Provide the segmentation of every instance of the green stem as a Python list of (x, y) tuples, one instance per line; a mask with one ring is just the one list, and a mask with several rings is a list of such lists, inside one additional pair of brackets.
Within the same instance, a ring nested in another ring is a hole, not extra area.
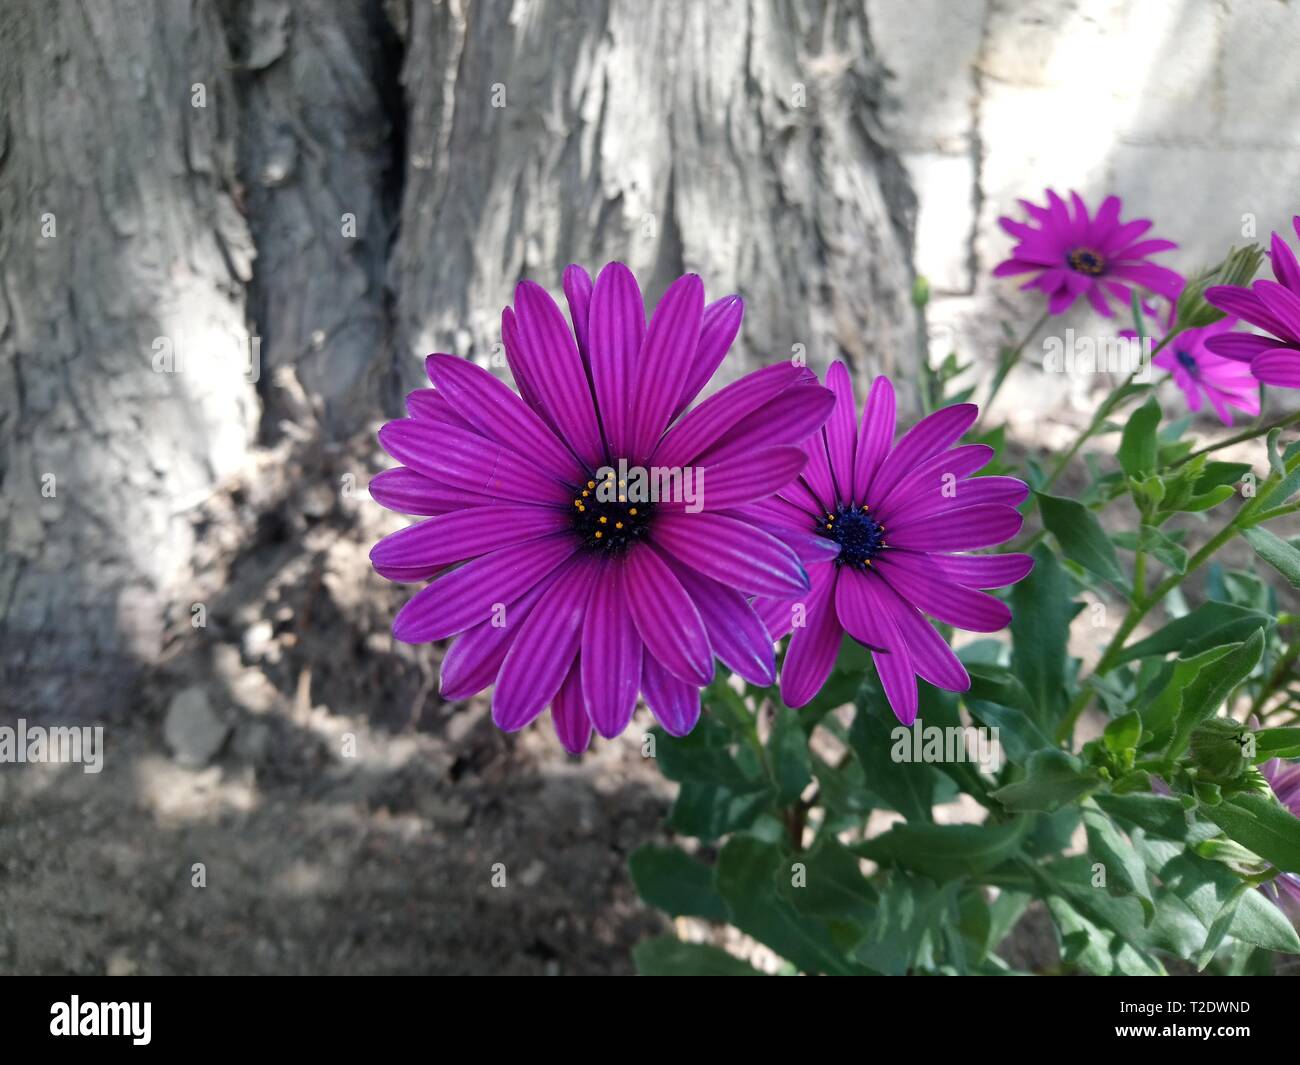
[[(1184, 573), (1171, 573), (1155, 587), (1149, 595), (1141, 594), (1135, 583), (1134, 598), (1118, 630), (1107, 646), (1091, 675), (1101, 676), (1113, 668), (1128, 638), (1154, 606), (1162, 600), (1189, 575), (1210, 559), (1239, 529), (1241, 512), (1195, 554), (1189, 562)], [(1093, 690), (1084, 682), (1067, 711), (1056, 732), (1057, 743), (1064, 743), (1071, 737), (1077, 720), (1092, 699)]]
[(1275, 429), (1289, 427), (1300, 422), (1300, 411), (1266, 424), (1254, 427), (1218, 442), (1193, 451), (1172, 463), (1169, 468), (1176, 468), (1197, 457), (1215, 452), (1231, 446), (1263, 436)]
[(1014, 348), (1007, 352), (1001, 360), (992, 383), (976, 428), (981, 425), (991, 409), (1000, 390), (1010, 372), (1019, 361), (1028, 344), (1048, 320), (1049, 314), (1045, 309)]

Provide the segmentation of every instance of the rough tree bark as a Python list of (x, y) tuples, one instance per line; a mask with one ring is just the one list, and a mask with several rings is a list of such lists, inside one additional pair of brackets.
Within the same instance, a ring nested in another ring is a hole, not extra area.
[[(472, 4), (421, 2), (414, 5), (403, 77), (410, 105), (406, 191), (391, 276), (398, 299), (398, 350), (409, 357), (440, 349), (492, 359), (499, 350), (499, 309), (520, 276), (531, 276), (556, 289), (563, 265), (625, 259), (643, 279), (650, 300), (686, 269), (702, 273), (713, 297), (736, 291), (748, 298), (741, 353), (725, 367), (733, 375), (763, 359), (788, 357), (798, 344), (814, 369), (842, 357), (864, 372), (916, 367), (919, 322), (910, 301), (913, 198), (896, 156), (877, 139), (880, 73), (869, 43), (864, 4), (811, 0), (751, 0), (654, 4), (636, 0), (488, 0)], [(407, 357), (404, 376), (417, 381), (420, 363)]]
[(0, 529), (0, 693), (12, 709), (86, 716), (131, 696), (133, 670), (157, 656), (163, 617), (178, 611), (198, 535), (192, 508), (246, 470), (256, 447), (281, 435), (369, 452), (369, 429), (421, 375), (421, 356), (438, 348), (493, 360), (501, 307), (522, 275), (556, 287), (564, 264), (628, 260), (654, 300), (677, 273), (700, 271), (714, 296), (737, 290), (748, 299), (745, 331), (728, 373), (801, 352), (817, 370), (839, 356), (864, 373), (915, 368), (920, 323), (910, 302), (913, 199), (898, 161), (876, 133), (881, 90), (862, 0), (760, 0), (651, 4), (638, 0), (125, 0), (111, 5), (62, 0), (11, 0), (0, 7)]

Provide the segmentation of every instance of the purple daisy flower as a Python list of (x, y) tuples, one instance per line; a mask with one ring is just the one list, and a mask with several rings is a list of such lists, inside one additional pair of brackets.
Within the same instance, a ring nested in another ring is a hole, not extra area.
[[(1227, 317), (1209, 325), (1180, 331), (1152, 360), (1154, 366), (1170, 371), (1175, 384), (1183, 391), (1190, 412), (1199, 413), (1207, 400), (1223, 425), (1233, 425), (1233, 407), (1253, 417), (1260, 413), (1259, 383), (1245, 363), (1215, 354), (1207, 345), (1208, 340), (1230, 333), (1238, 323), (1237, 318)], [(1173, 304), (1171, 304), (1162, 326), (1151, 333), (1150, 338), (1157, 346), (1172, 325)], [(1119, 336), (1135, 339), (1138, 335), (1132, 330), (1121, 330)]]
[[(1300, 818), (1300, 764), (1273, 759), (1260, 767), (1280, 803), (1296, 816)], [(1280, 873), (1274, 880), (1262, 886), (1262, 890), (1287, 913), (1294, 923), (1300, 924), (1300, 875), (1293, 873)]]
[[(1300, 267), (1295, 254), (1275, 231), (1271, 238), (1270, 257), (1275, 280), (1257, 279), (1250, 288), (1228, 285), (1211, 287), (1206, 293), (1206, 300), (1214, 306), (1266, 332), (1269, 336), (1241, 333), (1212, 337), (1207, 344), (1208, 349), (1218, 355), (1248, 364), (1253, 375), (1261, 382), (1279, 387), (1300, 388)], [(1300, 237), (1300, 216), (1295, 216), (1292, 224)]]
[[(501, 322), (506, 356), (521, 395), (472, 362), (445, 354), (430, 355), (426, 365), (433, 387), (408, 396), (409, 417), (387, 423), (378, 434), (384, 449), (402, 465), (375, 476), (369, 490), (381, 506), (428, 519), (382, 539), (370, 553), (375, 570), (392, 581), (432, 581), (401, 609), (392, 625), (395, 638), (417, 644), (456, 637), (441, 663), (441, 694), (462, 700), (493, 684), (492, 719), (506, 732), (523, 728), (550, 705), (557, 736), (572, 754), (586, 749), (592, 731), (614, 738), (629, 724), (640, 693), (667, 733), (690, 732), (700, 713), (699, 689), (714, 676), (714, 655), (739, 675), (764, 686), (775, 679), (772, 641), (746, 597), (800, 595), (809, 583), (795, 546), (748, 521), (743, 510), (788, 484), (808, 461), (800, 444), (824, 422), (836, 400), (808, 370), (786, 363), (755, 371), (682, 414), (712, 376), (739, 329), (744, 307), (735, 295), (706, 306), (701, 278), (689, 274), (672, 283), (647, 323), (640, 289), (626, 265), (610, 263), (594, 282), (582, 268), (568, 267), (563, 281), (575, 330), (543, 287), (524, 280)], [(638, 471), (663, 470), (694, 478), (694, 501), (684, 490), (650, 499), (635, 490)]]
[(970, 477), (994, 457), (993, 448), (980, 444), (953, 446), (973, 423), (979, 410), (972, 404), (955, 405), (930, 414), (895, 442), (895, 394), (889, 378), (879, 375), (872, 384), (859, 429), (852, 385), (846, 366), (836, 362), (826, 376), (837, 403), (823, 430), (804, 443), (810, 459), (802, 476), (771, 499), (745, 507), (752, 519), (785, 537), (815, 535), (798, 543), (812, 582), (809, 594), (760, 599), (758, 609), (774, 639), (793, 631), (782, 671), (782, 699), (799, 708), (813, 698), (832, 670), (844, 632), (870, 648), (887, 698), (900, 722), (911, 725), (918, 711), (917, 676), (949, 691), (967, 690), (970, 682), (965, 668), (923, 614), (968, 630), (990, 633), (1010, 623), (1007, 604), (981, 590), (1016, 583), (1032, 570), (1032, 557), (1023, 554), (973, 555), (954, 553), (1001, 544), (1019, 531), (1023, 520), (1015, 507), (1027, 497), (1027, 484), (1009, 476)]
[(1018, 201), (1030, 217), (1027, 223), (1003, 217), (998, 220), (1002, 228), (1018, 241), (1010, 256), (992, 271), (995, 277), (1034, 273), (1021, 289), (1043, 291), (1047, 297), (1049, 314), (1063, 314), (1081, 296), (1086, 296), (1097, 313), (1110, 318), (1114, 313), (1107, 296), (1114, 297), (1126, 306), (1131, 302), (1131, 285), (1174, 299), (1184, 283), (1180, 274), (1149, 261), (1151, 255), (1176, 248), (1176, 243), (1161, 239), (1141, 239), (1153, 223), (1147, 219), (1120, 221), (1121, 199), (1107, 196), (1093, 217), (1080, 195), (1070, 192), (1072, 210), (1053, 189), (1046, 190), (1048, 206), (1042, 207), (1025, 200)]

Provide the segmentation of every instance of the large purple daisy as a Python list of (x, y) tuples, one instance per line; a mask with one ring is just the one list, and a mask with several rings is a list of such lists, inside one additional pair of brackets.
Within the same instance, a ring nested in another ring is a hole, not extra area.
[[(1228, 285), (1211, 287), (1206, 293), (1206, 300), (1214, 306), (1263, 330), (1272, 336), (1235, 333), (1210, 338), (1207, 344), (1209, 350), (1221, 356), (1249, 364), (1251, 372), (1262, 383), (1288, 388), (1300, 388), (1300, 264), (1287, 244), (1275, 231), (1271, 239), (1270, 257), (1275, 280), (1257, 279), (1250, 288)], [(1300, 237), (1300, 216), (1295, 216), (1292, 224)]]
[(1003, 217), (998, 220), (1002, 228), (1018, 241), (1009, 257), (993, 270), (995, 277), (1034, 273), (1021, 288), (1042, 290), (1048, 298), (1048, 312), (1054, 315), (1064, 313), (1081, 296), (1086, 296), (1097, 313), (1110, 318), (1114, 312), (1108, 297), (1115, 297), (1126, 307), (1132, 300), (1132, 285), (1174, 299), (1184, 282), (1177, 272), (1149, 261), (1151, 255), (1178, 247), (1165, 239), (1141, 239), (1153, 223), (1147, 219), (1120, 221), (1121, 200), (1113, 195), (1106, 198), (1092, 217), (1080, 195), (1070, 192), (1071, 207), (1052, 189), (1046, 190), (1048, 205), (1044, 208), (1025, 200), (1018, 201), (1030, 217), (1027, 223)]
[[(1280, 803), (1296, 816), (1300, 818), (1300, 764), (1273, 758), (1260, 767)], [(1261, 889), (1286, 912), (1293, 922), (1300, 924), (1300, 875), (1293, 873), (1281, 873)]]
[[(448, 354), (429, 355), (426, 368), (434, 387), (408, 396), (409, 415), (380, 429), (381, 445), (402, 465), (374, 477), (370, 494), (385, 507), (429, 519), (386, 537), (370, 553), (377, 572), (393, 581), (432, 581), (403, 607), (392, 624), (395, 638), (417, 644), (456, 637), (441, 663), (441, 691), (446, 699), (461, 700), (493, 684), (492, 719), (507, 732), (526, 726), (549, 704), (557, 735), (570, 753), (586, 749), (592, 730), (611, 738), (628, 726), (640, 694), (668, 733), (689, 733), (700, 713), (699, 688), (711, 681), (715, 656), (741, 676), (764, 686), (774, 681), (773, 643), (746, 597), (803, 595), (809, 580), (797, 554), (798, 536), (784, 540), (749, 521), (742, 509), (787, 485), (808, 462), (800, 444), (824, 422), (836, 400), (808, 370), (786, 363), (751, 373), (683, 414), (724, 357), (742, 322), (742, 301), (733, 295), (706, 307), (701, 279), (689, 274), (672, 283), (648, 323), (637, 282), (624, 264), (610, 263), (594, 284), (584, 270), (570, 266), (563, 277), (574, 330), (544, 288), (522, 281), (501, 323), (506, 355), (522, 398), (485, 369)], [(644, 475), (667, 470), (669, 491), (648, 497)]]
[(844, 365), (836, 362), (827, 374), (827, 383), (836, 396), (836, 406), (824, 428), (804, 445), (810, 459), (803, 475), (774, 498), (744, 507), (752, 519), (785, 536), (813, 534), (815, 545), (799, 544), (811, 579), (810, 593), (760, 599), (758, 608), (774, 639), (792, 633), (782, 672), (781, 695), (788, 705), (799, 708), (815, 696), (832, 669), (845, 632), (871, 649), (884, 690), (897, 718), (907, 725), (915, 720), (918, 704), (916, 675), (947, 691), (969, 688), (967, 671), (923, 614), (970, 631), (988, 632), (1003, 628), (1011, 618), (1007, 605), (980, 589), (998, 588), (1021, 580), (1033, 567), (1030, 555), (971, 555), (954, 553), (1001, 544), (1019, 531), (1023, 520), (1015, 507), (1027, 497), (1027, 485), (1016, 478), (995, 476), (970, 478), (994, 456), (993, 448), (979, 444), (953, 446), (978, 416), (973, 404), (951, 406), (922, 419), (895, 444), (895, 396), (890, 379), (879, 375), (872, 384), (859, 429), (851, 380)]

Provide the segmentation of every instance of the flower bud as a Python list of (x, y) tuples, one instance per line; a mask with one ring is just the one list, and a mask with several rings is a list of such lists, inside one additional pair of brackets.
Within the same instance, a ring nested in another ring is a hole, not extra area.
[(1176, 303), (1175, 322), (1180, 329), (1199, 328), (1221, 320), (1227, 314), (1206, 301), (1205, 294), (1209, 288), (1222, 285), (1246, 287), (1255, 276), (1264, 257), (1263, 249), (1256, 243), (1240, 249), (1232, 248), (1221, 263), (1188, 279)]
[(1251, 764), (1246, 754), (1247, 740), (1250, 730), (1238, 722), (1223, 718), (1212, 718), (1198, 726), (1192, 731), (1190, 742), (1191, 761), (1197, 769), (1197, 779), (1208, 783), (1230, 783), (1242, 776)]

